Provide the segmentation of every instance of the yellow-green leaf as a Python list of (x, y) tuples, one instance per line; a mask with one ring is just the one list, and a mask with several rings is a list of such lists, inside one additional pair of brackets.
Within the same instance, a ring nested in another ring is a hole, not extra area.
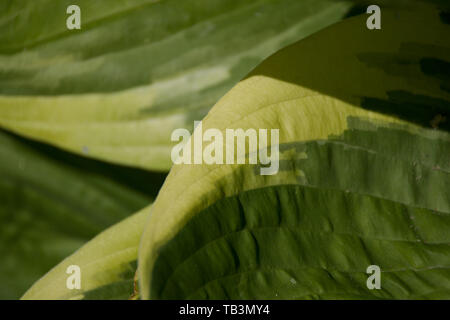
[(74, 2), (67, 0), (58, 1), (42, 0), (27, 1), (7, 0), (0, 3), (0, 23), (2, 30), (0, 37), (0, 126), (15, 132), (86, 156), (128, 165), (157, 170), (167, 170), (171, 167), (170, 150), (173, 144), (170, 139), (171, 132), (178, 127), (192, 127), (192, 120), (201, 119), (217, 100), (264, 58), (279, 49), (337, 21), (347, 13), (351, 5), (347, 2), (326, 0), (162, 0), (77, 1), (81, 11), (81, 30), (66, 30), (66, 8)]
[[(137, 254), (140, 237), (149, 213), (149, 207), (104, 231), (59, 264), (38, 281), (21, 297), (26, 300), (57, 299), (131, 299), (138, 295), (135, 279)], [(69, 267), (74, 265), (80, 267), (81, 283), (81, 289), (70, 289), (67, 285), (67, 280), (71, 274), (66, 273)]]
[[(239, 164), (213, 165), (174, 165), (152, 208), (152, 214), (143, 235), (139, 256), (139, 278), (143, 298), (158, 299), (340, 299), (391, 299), (450, 298), (450, 141), (448, 120), (450, 108), (449, 57), (450, 52), (448, 14), (441, 9), (421, 4), (415, 9), (382, 9), (382, 30), (368, 30), (366, 24), (367, 14), (348, 19), (280, 51), (265, 61), (221, 99), (203, 120), (202, 129), (217, 128), (225, 135), (225, 129), (279, 129), (279, 172), (269, 176), (260, 175), (260, 165)], [(381, 267), (381, 290), (370, 290), (367, 285), (367, 269), (371, 264)], [(258, 146), (250, 146), (246, 156), (258, 150)], [(201, 133), (198, 126), (194, 134)]]

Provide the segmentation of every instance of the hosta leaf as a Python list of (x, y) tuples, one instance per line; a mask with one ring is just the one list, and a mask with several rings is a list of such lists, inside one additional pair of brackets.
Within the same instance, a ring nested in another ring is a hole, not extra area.
[(326, 0), (147, 0), (95, 1), (81, 0), (77, 2), (81, 9), (82, 29), (70, 31), (66, 29), (66, 9), (73, 1), (51, 1), (47, 0), (21, 1), (3, 1), (0, 5), (0, 23), (2, 30), (0, 37), (0, 126), (16, 132), (87, 156), (139, 167), (167, 171), (170, 167), (171, 132), (176, 128), (192, 126), (192, 119), (201, 119), (217, 100), (264, 58), (284, 46), (300, 39), (338, 20), (351, 8), (349, 2)]
[[(220, 100), (203, 120), (202, 129), (217, 128), (225, 135), (225, 129), (279, 129), (280, 169), (276, 175), (262, 176), (257, 165), (215, 165), (174, 165), (152, 208), (152, 214), (143, 235), (139, 256), (139, 279), (143, 298), (159, 299), (210, 298), (254, 299), (383, 298), (399, 299), (450, 298), (450, 141), (448, 120), (450, 107), (449, 59), (450, 45), (447, 36), (450, 30), (446, 13), (437, 8), (425, 6), (417, 10), (382, 10), (382, 30), (367, 30), (365, 15), (346, 20), (278, 52), (264, 62)], [(369, 290), (366, 284), (369, 264), (381, 267), (381, 290)], [(248, 154), (257, 151), (257, 146), (249, 145)]]
[(151, 202), (164, 177), (139, 170), (116, 166), (77, 157), (50, 147), (30, 142), (0, 131), (0, 284), (0, 299), (10, 299), (19, 298), (33, 283), (54, 266), (100, 232), (147, 205)]
[[(139, 212), (104, 231), (55, 267), (28, 290), (21, 299), (97, 299), (127, 299), (134, 298), (137, 293), (137, 285), (135, 281), (136, 263), (139, 240), (149, 212), (149, 208)], [(69, 275), (65, 272), (71, 264), (79, 267), (81, 272), (81, 289), (68, 289), (66, 282)]]

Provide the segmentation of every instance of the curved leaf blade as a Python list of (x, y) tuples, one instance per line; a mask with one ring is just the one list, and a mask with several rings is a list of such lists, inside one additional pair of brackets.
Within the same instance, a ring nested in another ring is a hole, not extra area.
[[(440, 18), (441, 10), (425, 6), (419, 10), (383, 10), (383, 32), (371, 32), (365, 28), (366, 15), (352, 18), (282, 50), (264, 62), (220, 100), (203, 120), (202, 129), (217, 128), (224, 134), (225, 129), (275, 128), (280, 130), (280, 171), (274, 176), (259, 176), (259, 165), (175, 165), (155, 202), (143, 237), (139, 255), (139, 277), (143, 298), (160, 299), (207, 298), (213, 299), (342, 298), (366, 299), (387, 298), (401, 299), (448, 298), (450, 294), (449, 258), (450, 224), (449, 169), (450, 139), (447, 122), (433, 122), (436, 116), (447, 117), (449, 112), (448, 69), (424, 68), (424, 61), (447, 65), (450, 45), (444, 36), (450, 28)], [(368, 290), (366, 268), (372, 264), (380, 265), (382, 272), (382, 290)], [(250, 147), (247, 156), (259, 149)]]
[[(31, 2), (11, 1), (4, 4), (0, 19), (7, 27), (0, 40), (0, 126), (15, 132), (86, 156), (138, 167), (156, 170), (167, 170), (171, 167), (170, 150), (173, 145), (169, 137), (174, 128), (192, 126), (192, 119), (201, 119), (218, 99), (263, 59), (280, 48), (304, 37), (338, 20), (350, 9), (350, 3), (325, 0), (240, 1), (216, 0), (116, 1), (113, 5), (108, 1), (79, 1), (83, 17), (83, 26), (81, 31), (65, 31), (66, 8), (71, 1), (40, 1)], [(44, 15), (47, 22), (41, 25)]]
[[(0, 299), (10, 299), (19, 298), (33, 283), (54, 266), (100, 232), (149, 204), (153, 199), (152, 188), (159, 188), (162, 177), (135, 169), (115, 166), (75, 156), (50, 147), (28, 141), (4, 132), (0, 132), (0, 255), (2, 259), (0, 266)], [(145, 182), (145, 189), (139, 185)]]
[[(132, 299), (137, 294), (135, 284), (136, 263), (139, 240), (149, 212), (149, 208), (139, 212), (104, 231), (86, 244), (51, 270), (31, 287), (21, 299), (30, 300), (89, 299), (110, 299), (114, 300), (121, 299)], [(69, 276), (66, 272), (67, 268), (72, 265), (79, 266), (81, 273), (81, 289), (70, 289), (65, 285)]]

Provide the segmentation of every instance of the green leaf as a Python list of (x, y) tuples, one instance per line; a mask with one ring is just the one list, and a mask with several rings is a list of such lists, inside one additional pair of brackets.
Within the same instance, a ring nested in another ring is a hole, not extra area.
[[(49, 299), (53, 300), (66, 299), (131, 299), (136, 295), (135, 275), (137, 263), (137, 255), (139, 240), (149, 212), (149, 207), (102, 232), (72, 255), (64, 260), (31, 287), (21, 299), (34, 300)], [(81, 289), (68, 289), (66, 282), (70, 275), (65, 272), (72, 264), (80, 267)]]
[(43, 0), (27, 1), (13, 0), (0, 3), (0, 23), (2, 30), (0, 37), (0, 126), (15, 132), (86, 156), (148, 169), (167, 170), (171, 167), (170, 152), (172, 145), (170, 135), (175, 128), (192, 127), (193, 119), (201, 119), (218, 99), (263, 59), (277, 50), (337, 21), (351, 8), (349, 2), (325, 0), (166, 0), (76, 1), (81, 9), (82, 29), (78, 30), (66, 30), (66, 7), (74, 2), (67, 0), (59, 1)]
[(78, 157), (58, 150), (22, 139), (0, 131), (0, 254), (1, 258), (0, 269), (0, 299), (18, 299), (33, 283), (54, 266), (100, 232), (150, 203), (160, 186), (164, 177), (139, 170), (116, 166)]
[[(258, 151), (258, 146), (247, 145), (246, 164), (202, 165), (174, 165), (152, 208), (152, 213), (142, 238), (139, 256), (139, 278), (142, 297), (146, 299), (386, 299), (449, 299), (450, 295), (450, 145), (449, 125), (450, 97), (449, 25), (443, 11), (423, 5), (419, 10), (382, 9), (382, 30), (367, 30), (366, 25), (367, 14), (346, 20), (278, 52), (264, 62), (220, 100), (203, 120), (202, 129), (217, 128), (225, 135), (225, 129), (279, 129), (279, 173), (267, 176), (260, 175), (260, 165), (248, 165), (248, 155)], [(369, 290), (366, 284), (368, 265), (378, 265), (381, 269), (381, 290)], [(202, 134), (198, 126), (193, 134)]]

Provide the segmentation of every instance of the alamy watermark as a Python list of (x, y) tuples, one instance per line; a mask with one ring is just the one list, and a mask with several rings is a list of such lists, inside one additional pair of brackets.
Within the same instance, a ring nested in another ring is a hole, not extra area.
[(81, 268), (77, 265), (71, 265), (67, 267), (66, 272), (69, 275), (66, 280), (66, 287), (71, 290), (76, 289), (81, 289)]
[(368, 274), (370, 274), (366, 282), (366, 285), (369, 290), (377, 289), (381, 289), (381, 268), (377, 265), (371, 265), (367, 267), (366, 272)]
[[(194, 125), (195, 129), (192, 138), (189, 130), (182, 128), (174, 130), (171, 136), (171, 140), (179, 143), (172, 148), (171, 157), (174, 164), (246, 164), (261, 165), (260, 172), (261, 175), (272, 175), (277, 173), (279, 169), (279, 129), (255, 129), (251, 128), (244, 131), (244, 129), (226, 129), (224, 135), (220, 129), (210, 128), (203, 132), (202, 121), (194, 121)], [(269, 134), (270, 132), (270, 149), (268, 146)]]
[(381, 28), (381, 10), (379, 6), (377, 5), (370, 5), (367, 9), (366, 14), (371, 14), (366, 21), (366, 25), (369, 30), (380, 30)]
[(71, 15), (66, 19), (66, 25), (68, 30), (81, 29), (81, 10), (79, 6), (77, 5), (69, 5), (66, 10), (66, 13)]

